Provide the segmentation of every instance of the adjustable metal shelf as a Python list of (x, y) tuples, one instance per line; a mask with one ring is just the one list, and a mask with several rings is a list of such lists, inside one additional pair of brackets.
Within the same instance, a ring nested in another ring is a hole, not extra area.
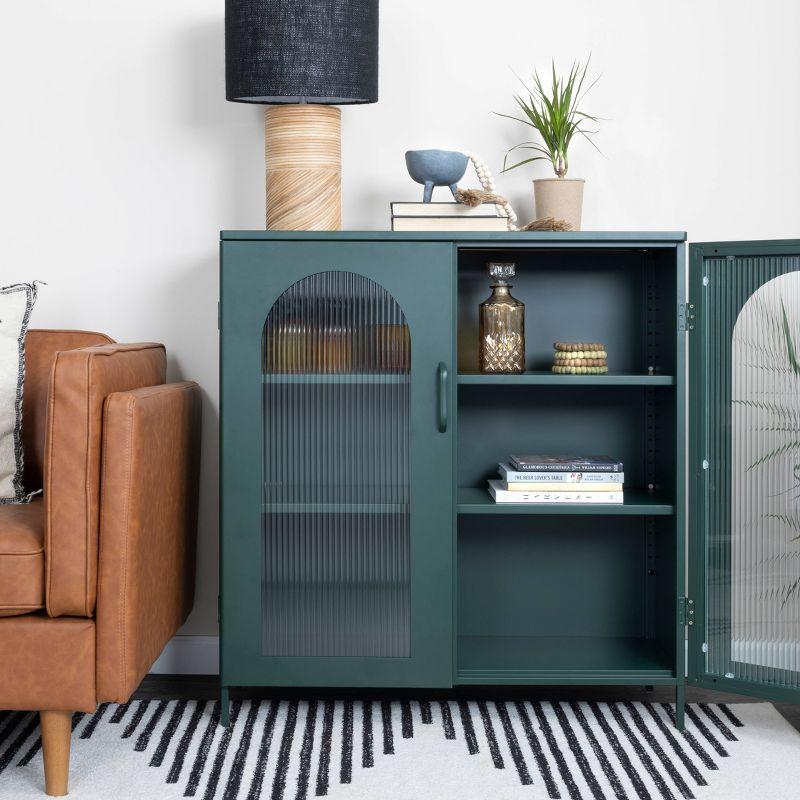
[(624, 502), (620, 504), (530, 504), (496, 503), (485, 488), (459, 487), (457, 495), (457, 513), (462, 514), (479, 514), (502, 515), (508, 514), (527, 515), (637, 515), (641, 516), (656, 515), (671, 515), (675, 513), (675, 507), (668, 497), (643, 489), (625, 487), (624, 492)]
[(622, 373), (614, 371), (601, 375), (562, 375), (544, 371), (531, 371), (515, 375), (486, 374), (478, 372), (459, 372), (457, 379), (458, 385), (501, 385), (505, 387), (534, 385), (543, 386), (575, 386), (597, 388), (612, 386), (675, 386), (675, 377), (671, 375), (640, 374)]

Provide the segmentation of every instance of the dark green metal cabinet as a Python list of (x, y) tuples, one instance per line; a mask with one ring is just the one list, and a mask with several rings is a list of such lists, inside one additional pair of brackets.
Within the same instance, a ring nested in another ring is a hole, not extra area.
[[(221, 246), (221, 668), (224, 699), (229, 685), (444, 687), (473, 684), (653, 684), (675, 687), (681, 726), (687, 629), (689, 683), (783, 700), (795, 698), (800, 688), (800, 357), (800, 241), (691, 245), (688, 292), (683, 233), (449, 234), (225, 232)], [(515, 450), (584, 452), (589, 446), (625, 461), (625, 502), (622, 506), (527, 507), (494, 505), (484, 489), (498, 462)], [(488, 292), (483, 264), (490, 259), (517, 261), (516, 295), (526, 303), (527, 363), (524, 375), (490, 376), (477, 371), (476, 309)], [(549, 372), (552, 340), (604, 340), (613, 372), (606, 376), (560, 376)]]
[(690, 278), (687, 323), (690, 345), (689, 560), (690, 594), (694, 610), (689, 639), (688, 673), (690, 682), (710, 688), (758, 696), (779, 701), (798, 701), (800, 692), (800, 408), (800, 240), (767, 242), (729, 242), (692, 245), (690, 253)]
[[(448, 242), (232, 241), (221, 243), (221, 674), (223, 687), (257, 685), (450, 686), (452, 677), (453, 430), (454, 362), (453, 322), (454, 250)], [(264, 325), (274, 326), (284, 349), (273, 352)], [(297, 329), (297, 308), (312, 316), (311, 327)], [(290, 488), (270, 488), (270, 470), (284, 471), (273, 477)], [(282, 429), (270, 417), (279, 415)]]

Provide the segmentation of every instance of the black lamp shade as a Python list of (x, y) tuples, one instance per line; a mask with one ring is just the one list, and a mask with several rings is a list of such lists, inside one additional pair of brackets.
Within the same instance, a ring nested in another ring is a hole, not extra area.
[(378, 97), (378, 0), (226, 0), (226, 98), (231, 101), (267, 104), (294, 103), (348, 104), (377, 102)]

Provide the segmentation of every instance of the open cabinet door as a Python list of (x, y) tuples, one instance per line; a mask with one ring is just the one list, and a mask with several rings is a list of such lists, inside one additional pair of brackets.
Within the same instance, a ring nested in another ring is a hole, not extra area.
[(690, 350), (689, 411), (690, 415), (689, 480), (689, 596), (686, 608), (689, 627), (688, 675), (690, 684), (782, 701), (800, 701), (800, 241), (695, 244), (690, 247), (690, 296), (685, 318)]

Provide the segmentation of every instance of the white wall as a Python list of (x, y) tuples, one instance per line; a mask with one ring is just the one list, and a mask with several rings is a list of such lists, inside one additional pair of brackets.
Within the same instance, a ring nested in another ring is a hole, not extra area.
[[(207, 635), (216, 632), (217, 233), (220, 228), (255, 228), (263, 225), (263, 144), (260, 109), (224, 101), (223, 0), (28, 0), (4, 5), (0, 23), (0, 283), (44, 279), (32, 324), (102, 330), (121, 341), (158, 340), (168, 345), (170, 378), (196, 378), (205, 390), (202, 513), (197, 606), (184, 632)], [(564, 66), (590, 52), (602, 80), (590, 94), (589, 110), (607, 119), (597, 140), (604, 158), (581, 142), (573, 149), (571, 176), (587, 178), (584, 229), (687, 229), (692, 240), (800, 236), (800, 4), (786, 0), (678, 0), (657, 3), (634, 0), (578, 0), (553, 5), (529, 0), (383, 0), (381, 12), (381, 99), (378, 105), (344, 109), (344, 224), (351, 229), (386, 229), (389, 201), (422, 196), (405, 172), (403, 153), (408, 147), (458, 147), (476, 150), (499, 172), (504, 150), (524, 137), (523, 128), (491, 113), (512, 111), (513, 73), (548, 67), (551, 56)], [(530, 178), (548, 171), (542, 163), (498, 178), (524, 221), (532, 215)]]

